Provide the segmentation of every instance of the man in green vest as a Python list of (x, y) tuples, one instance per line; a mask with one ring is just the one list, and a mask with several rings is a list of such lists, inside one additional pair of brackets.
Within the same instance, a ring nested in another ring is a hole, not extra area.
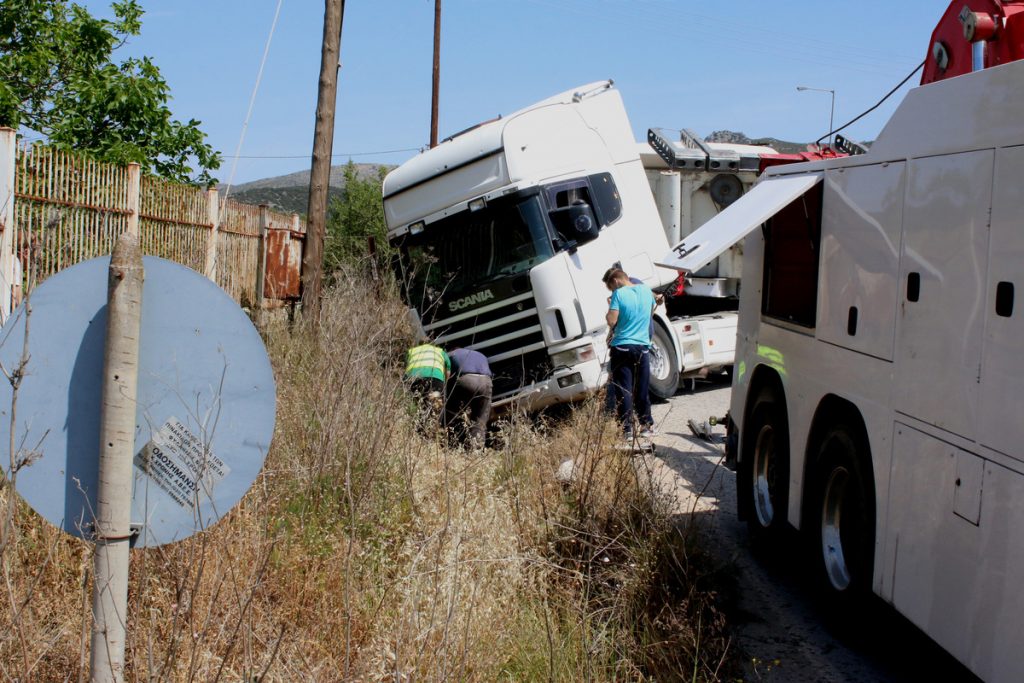
[(430, 425), (437, 426), (440, 422), (441, 410), (444, 404), (444, 389), (451, 367), (450, 359), (441, 347), (430, 344), (421, 344), (407, 351), (405, 375), (405, 379), (419, 403), (420, 423), (422, 429)]

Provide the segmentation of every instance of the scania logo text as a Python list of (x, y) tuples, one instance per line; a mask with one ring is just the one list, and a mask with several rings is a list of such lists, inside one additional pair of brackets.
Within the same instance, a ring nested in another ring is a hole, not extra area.
[(494, 295), (490, 289), (486, 289), (466, 297), (449, 302), (448, 305), (450, 311), (455, 312), (468, 307), (482, 303), (489, 300), (494, 299)]

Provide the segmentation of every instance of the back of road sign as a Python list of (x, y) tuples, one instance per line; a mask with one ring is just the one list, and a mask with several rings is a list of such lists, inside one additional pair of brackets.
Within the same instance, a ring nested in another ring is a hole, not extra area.
[[(133, 543), (137, 547), (159, 545), (179, 540), (215, 523), (237, 503), (253, 483), (269, 449), (275, 418), (275, 387), (269, 360), (259, 335), (240, 307), (212, 282), (184, 266), (156, 257), (145, 257), (131, 522), (140, 529)], [(11, 384), (0, 376), (0, 461), (9, 477), (15, 468), (17, 492), (44, 518), (73, 535), (90, 539), (96, 498), (100, 416), (109, 257), (101, 257), (57, 273), (32, 291), (30, 317), (22, 304), (0, 331), (0, 363), (8, 375), (20, 364), (28, 324), (28, 359), (15, 403)], [(13, 415), (14, 458), (9, 458)]]

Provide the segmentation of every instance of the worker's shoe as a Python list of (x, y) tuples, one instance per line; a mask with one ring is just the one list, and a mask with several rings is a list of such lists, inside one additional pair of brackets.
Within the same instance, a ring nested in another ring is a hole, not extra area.
[(652, 438), (657, 435), (658, 435), (658, 431), (652, 426), (643, 428), (639, 434), (641, 438)]

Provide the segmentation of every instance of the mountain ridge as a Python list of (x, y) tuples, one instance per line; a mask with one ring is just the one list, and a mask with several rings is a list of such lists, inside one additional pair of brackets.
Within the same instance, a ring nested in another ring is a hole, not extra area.
[[(287, 213), (305, 214), (307, 209), (310, 177), (310, 169), (261, 179), (231, 186), (229, 198), (242, 203), (259, 205), (266, 204), (273, 209)], [(344, 171), (348, 164), (340, 164), (331, 166), (328, 184), (328, 202), (342, 197), (345, 189)], [(394, 165), (356, 163), (357, 178), (366, 179), (375, 177), (378, 168), (393, 169)], [(217, 187), (222, 199), (227, 189), (226, 185), (222, 184)]]

